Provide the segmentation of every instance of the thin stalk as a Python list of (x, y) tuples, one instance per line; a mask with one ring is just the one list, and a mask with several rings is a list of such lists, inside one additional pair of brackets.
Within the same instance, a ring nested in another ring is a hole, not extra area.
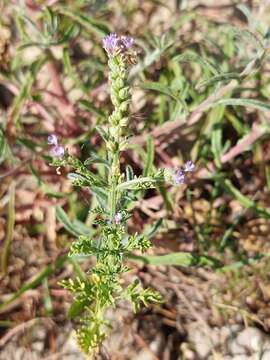
[(7, 233), (4, 245), (1, 262), (1, 269), (4, 274), (6, 274), (8, 265), (8, 260), (10, 251), (10, 247), (12, 242), (14, 232), (15, 218), (15, 182), (12, 182), (10, 186), (9, 193), (8, 217), (7, 228)]
[[(110, 205), (109, 203), (110, 209), (110, 216), (112, 220), (116, 212), (117, 198), (117, 182), (118, 174), (120, 170), (119, 165), (119, 158), (120, 154), (118, 150), (117, 152), (113, 154), (112, 163), (111, 176), (111, 180), (110, 197)], [(119, 141), (117, 138), (116, 141)]]

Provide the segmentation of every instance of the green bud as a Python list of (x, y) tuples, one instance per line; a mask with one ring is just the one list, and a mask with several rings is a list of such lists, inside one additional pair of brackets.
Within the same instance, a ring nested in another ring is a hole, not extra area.
[(119, 125), (122, 127), (126, 127), (128, 125), (129, 119), (128, 117), (124, 117), (119, 121)]
[(120, 111), (124, 112), (124, 113), (128, 111), (129, 106), (130, 102), (130, 100), (127, 100), (121, 103), (119, 108), (120, 110)]
[(115, 126), (114, 126), (109, 129), (111, 130), (109, 130), (112, 137), (116, 137), (119, 133), (119, 128)]
[(109, 123), (113, 126), (116, 126), (118, 123), (116, 119), (115, 120), (115, 116), (114, 112), (111, 116), (110, 114), (108, 121), (109, 119)]
[(122, 117), (122, 115), (120, 111), (118, 110), (114, 110), (114, 111), (111, 115), (109, 119), (110, 123), (112, 123), (114, 125), (118, 125)]
[(123, 100), (127, 99), (127, 97), (128, 99), (130, 95), (129, 91), (129, 87), (126, 87), (122, 88), (119, 92), (119, 98)]
[(116, 108), (120, 106), (121, 102), (120, 98), (119, 98), (117, 93), (113, 92), (112, 92), (111, 96), (111, 100), (113, 104)]
[(114, 81), (113, 88), (115, 88), (117, 90), (121, 89), (125, 86), (125, 82), (120, 78), (118, 77), (115, 82)]

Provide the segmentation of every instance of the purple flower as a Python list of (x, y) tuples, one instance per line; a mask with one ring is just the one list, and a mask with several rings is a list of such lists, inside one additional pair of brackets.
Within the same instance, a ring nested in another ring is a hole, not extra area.
[(173, 176), (173, 180), (176, 185), (179, 185), (184, 184), (185, 180), (185, 174), (182, 169), (177, 169), (174, 174)]
[(118, 52), (124, 54), (132, 47), (134, 43), (134, 39), (132, 37), (126, 36), (119, 36), (115, 33), (111, 33), (103, 38), (103, 46), (109, 56), (113, 56)]
[(117, 212), (114, 216), (114, 221), (116, 225), (119, 225), (121, 223), (122, 217), (121, 213), (119, 212)]
[(58, 144), (58, 139), (56, 135), (52, 134), (48, 136), (48, 143), (49, 145), (53, 145), (57, 146)]
[(58, 139), (56, 135), (52, 134), (48, 136), (48, 144), (53, 146), (50, 152), (51, 156), (56, 157), (63, 157), (65, 152), (64, 146), (58, 145)]
[(193, 172), (195, 169), (195, 164), (190, 160), (188, 161), (184, 164), (184, 171), (187, 172)]
[(111, 33), (103, 38), (103, 46), (106, 51), (109, 55), (113, 55), (119, 47), (119, 38), (116, 33)]
[(121, 36), (120, 41), (121, 39), (121, 45), (123, 45), (127, 51), (129, 49), (132, 47), (134, 43), (134, 39), (132, 37), (128, 36)]
[(57, 145), (53, 147), (50, 152), (51, 156), (55, 157), (59, 157), (62, 158), (64, 156), (65, 152), (65, 150), (63, 146)]

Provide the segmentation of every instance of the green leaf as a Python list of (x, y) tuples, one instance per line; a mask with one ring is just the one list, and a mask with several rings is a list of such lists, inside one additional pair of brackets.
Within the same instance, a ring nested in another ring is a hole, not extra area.
[(232, 182), (228, 179), (227, 178), (224, 182), (225, 188), (238, 200), (241, 205), (248, 209), (252, 210), (257, 214), (262, 217), (268, 219), (270, 218), (270, 211), (256, 204), (256, 202), (250, 199), (241, 193), (238, 189), (233, 186)]
[(147, 177), (148, 176), (152, 173), (154, 160), (154, 155), (155, 151), (154, 146), (154, 141), (152, 136), (148, 136), (147, 139), (147, 151), (146, 164), (143, 173), (143, 175)]
[(84, 235), (88, 235), (90, 234), (90, 230), (82, 225), (82, 223), (78, 223), (79, 220), (72, 222), (71, 221), (64, 210), (59, 206), (56, 206), (56, 217), (60, 223), (61, 222), (64, 225), (65, 229), (73, 235), (77, 237), (77, 236)]
[(245, 98), (247, 99), (242, 98), (238, 99), (234, 98), (231, 98), (227, 99), (222, 99), (217, 101), (212, 104), (210, 104), (210, 108), (211, 107), (218, 105), (224, 105), (228, 106), (229, 105), (234, 106), (238, 106), (251, 107), (259, 110), (266, 111), (266, 112), (270, 111), (270, 106), (269, 104), (258, 100), (250, 99)]
[(141, 84), (140, 87), (145, 89), (152, 90), (159, 92), (165, 95), (167, 95), (173, 98), (174, 100), (178, 101), (178, 98), (174, 95), (173, 95), (172, 91), (169, 87), (158, 82), (145, 82)]
[[(88, 111), (103, 118), (105, 118), (106, 115), (102, 109), (98, 108), (95, 107), (90, 101), (83, 99), (82, 99), (78, 101), (78, 105), (82, 108), (87, 110)], [(85, 88), (85, 91), (88, 92), (89, 90)]]
[(179, 62), (193, 62), (197, 63), (201, 65), (203, 69), (208, 71), (214, 75), (219, 75), (220, 70), (219, 69), (216, 64), (214, 64), (207, 59), (194, 52), (190, 50), (188, 50), (182, 54), (178, 55), (173, 58), (174, 61)]
[(85, 186), (91, 186), (92, 184), (92, 180), (87, 179), (86, 177), (80, 174), (74, 173), (68, 173), (67, 178), (72, 181), (72, 183), (73, 185), (82, 187)]
[(202, 87), (206, 87), (217, 84), (217, 83), (224, 82), (228, 81), (232, 79), (239, 79), (239, 74), (235, 73), (224, 73), (226, 74), (221, 74), (211, 77), (210, 79), (204, 80), (198, 83), (195, 87), (196, 90), (198, 90), (202, 88)]
[(220, 159), (223, 151), (222, 140), (222, 120), (224, 116), (225, 108), (225, 106), (218, 106), (211, 110), (209, 117), (210, 121), (213, 125), (211, 133), (211, 147), (214, 157), (214, 159), (216, 166), (220, 167), (221, 163)]
[(108, 169), (109, 167), (109, 163), (106, 159), (102, 158), (99, 156), (95, 154), (92, 154), (91, 157), (87, 158), (84, 162), (84, 165), (98, 164), (102, 164), (106, 166)]
[(0, 163), (4, 161), (7, 157), (9, 153), (9, 147), (5, 138), (5, 136), (1, 129), (0, 130)]
[(42, 282), (43, 284), (43, 298), (44, 308), (47, 316), (52, 315), (53, 310), (53, 306), (51, 297), (49, 288), (48, 279), (46, 276)]
[(134, 179), (134, 173), (133, 168), (129, 165), (127, 165), (126, 168), (126, 177), (127, 181), (130, 181)]
[(260, 253), (262, 254), (257, 254), (256, 256), (248, 258), (242, 259), (240, 261), (234, 262), (218, 269), (217, 271), (223, 273), (231, 271), (236, 271), (241, 268), (245, 266), (250, 266), (254, 265), (264, 258), (269, 258), (270, 256), (270, 254), (268, 253)]
[(109, 33), (110, 31), (109, 26), (108, 28), (107, 23), (96, 19), (92, 17), (88, 14), (84, 14), (80, 12), (70, 10), (67, 8), (61, 7), (59, 10), (60, 13), (67, 16), (68, 17), (82, 26), (85, 30), (90, 32), (91, 33), (95, 33), (101, 37), (102, 37)]
[(145, 236), (150, 239), (151, 238), (158, 232), (158, 230), (162, 224), (163, 220), (162, 218), (160, 219), (158, 219), (150, 228), (145, 231)]
[(258, 37), (250, 31), (246, 29), (242, 29), (238, 27), (229, 25), (226, 25), (225, 28), (228, 32), (232, 34), (235, 38), (239, 40), (238, 43), (239, 46), (244, 46), (252, 44), (256, 50), (262, 52), (264, 51), (264, 47), (262, 43)]
[(21, 110), (23, 106), (25, 101), (30, 97), (32, 87), (36, 79), (37, 74), (44, 64), (46, 60), (46, 59), (43, 55), (42, 57), (32, 63), (27, 74), (23, 85), (18, 96), (15, 97), (13, 102), (10, 116), (13, 120), (14, 124), (17, 125), (21, 114)]
[(152, 178), (153, 177), (141, 177), (128, 181), (122, 183), (117, 186), (117, 190), (138, 189), (140, 189), (153, 188), (158, 181), (157, 180)]
[(104, 141), (107, 142), (109, 140), (109, 136), (108, 132), (101, 127), (100, 126), (96, 126), (95, 128), (96, 130)]
[(3, 246), (2, 254), (1, 259), (1, 269), (4, 274), (6, 274), (9, 260), (10, 249), (13, 238), (15, 222), (15, 182), (12, 182), (10, 186), (9, 193), (8, 215), (7, 228), (6, 237)]
[(168, 42), (165, 41), (164, 43), (160, 44), (160, 46), (153, 50), (147, 50), (144, 59), (141, 61), (135, 66), (132, 69), (129, 77), (131, 81), (141, 72), (143, 71), (151, 65), (160, 58), (162, 54), (174, 44), (173, 40)]
[(194, 255), (190, 253), (186, 252), (178, 252), (159, 256), (145, 256), (129, 255), (129, 258), (140, 261), (144, 262), (145, 264), (154, 265), (175, 265), (187, 267), (192, 266), (209, 266), (214, 268), (218, 268), (222, 266), (222, 263), (217, 259), (205, 255)]
[(100, 206), (105, 209), (107, 208), (108, 198), (108, 191), (107, 191), (104, 189), (96, 186), (92, 186), (91, 189), (91, 190), (95, 195), (97, 199)]
[(67, 316), (71, 319), (74, 318), (80, 314), (85, 308), (89, 303), (91, 301), (89, 301), (85, 299), (83, 300), (75, 300), (72, 304), (68, 310)]
[(268, 165), (266, 165), (265, 168), (266, 182), (268, 190), (269, 192), (270, 190), (270, 166)]

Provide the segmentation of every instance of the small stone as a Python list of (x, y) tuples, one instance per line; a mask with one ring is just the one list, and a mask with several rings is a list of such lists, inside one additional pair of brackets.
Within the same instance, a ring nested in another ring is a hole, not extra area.
[(245, 329), (237, 336), (237, 343), (241, 346), (254, 352), (258, 352), (262, 350), (266, 341), (266, 336), (258, 329), (254, 327), (249, 327)]
[(213, 347), (212, 342), (209, 336), (206, 336), (202, 330), (198, 329), (193, 329), (195, 330), (190, 333), (190, 339), (191, 341), (194, 345), (196, 351), (201, 358), (206, 358), (210, 353)]
[(234, 340), (229, 341), (228, 346), (228, 348), (230, 352), (233, 356), (245, 354), (245, 348), (238, 343), (236, 339), (232, 339)]
[(37, 341), (32, 344), (32, 348), (35, 352), (39, 352), (39, 353), (43, 352), (44, 348), (44, 342), (40, 341)]

